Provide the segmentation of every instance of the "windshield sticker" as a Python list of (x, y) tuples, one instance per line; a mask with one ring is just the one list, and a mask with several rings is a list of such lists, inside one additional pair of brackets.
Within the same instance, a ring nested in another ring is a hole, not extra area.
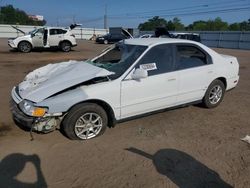
[(147, 64), (144, 64), (140, 65), (140, 69), (143, 69), (148, 71), (152, 70), (156, 70), (157, 68), (156, 63), (151, 63)]

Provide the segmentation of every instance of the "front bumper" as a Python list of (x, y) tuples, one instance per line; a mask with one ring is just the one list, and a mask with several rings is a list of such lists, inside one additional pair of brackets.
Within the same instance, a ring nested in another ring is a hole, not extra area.
[(8, 43), (9, 47), (13, 48), (17, 48), (17, 47), (13, 41), (14, 40), (8, 40)]
[(22, 129), (26, 130), (30, 130), (36, 119), (36, 118), (28, 116), (21, 111), (18, 106), (15, 102), (16, 101), (11, 100), (10, 105), (10, 109), (12, 113), (12, 117), (17, 126), (21, 128)]

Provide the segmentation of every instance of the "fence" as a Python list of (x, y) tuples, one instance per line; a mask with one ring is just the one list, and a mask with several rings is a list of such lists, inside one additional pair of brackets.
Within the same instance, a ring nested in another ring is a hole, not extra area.
[(200, 33), (202, 43), (208, 46), (212, 47), (225, 48), (244, 49), (250, 49), (250, 32), (230, 31), (220, 31), (222, 32), (216, 31), (201, 31)]
[[(90, 39), (94, 34), (97, 36), (106, 34), (109, 31), (104, 29), (86, 28), (75, 28), (72, 32), (76, 37), (78, 39)], [(10, 26), (12, 25), (0, 25), (0, 38), (14, 38), (20, 36), (24, 35), (23, 34), (12, 27)], [(20, 29), (26, 33), (27, 33), (37, 28), (41, 28), (38, 26), (32, 26), (18, 25), (14, 27), (16, 27), (19, 29)]]
[[(250, 31), (240, 32), (242, 31), (193, 31), (193, 33), (199, 33), (201, 38), (201, 42), (206, 45), (210, 47), (224, 48), (239, 49), (250, 49)], [(154, 34), (154, 31), (142, 31), (141, 30), (140, 35), (147, 34)], [(184, 32), (179, 32), (182, 33), (187, 33), (187, 31), (182, 31)], [(174, 32), (169, 32), (172, 33)]]
[[(200, 33), (202, 43), (210, 47), (226, 48), (243, 49), (250, 49), (250, 31), (243, 32), (239, 31), (197, 31), (194, 33)], [(106, 34), (109, 31), (104, 29), (86, 28), (75, 28), (72, 32), (76, 37), (78, 39), (89, 39), (94, 35), (98, 36)], [(9, 25), (0, 25), (0, 38), (15, 38), (15, 37), (23, 35), (21, 32), (19, 32), (13, 28)], [(27, 33), (32, 30), (36, 28), (39, 28), (39, 26), (29, 26), (20, 25), (16, 26), (16, 27)], [(151, 31), (142, 31), (141, 30), (140, 35), (144, 34), (149, 33), (153, 34), (155, 32)]]

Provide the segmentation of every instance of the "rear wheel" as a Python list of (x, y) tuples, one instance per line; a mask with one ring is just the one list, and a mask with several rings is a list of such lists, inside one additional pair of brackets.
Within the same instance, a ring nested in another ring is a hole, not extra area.
[(65, 41), (63, 42), (62, 42), (60, 46), (62, 51), (65, 52), (69, 52), (71, 49), (71, 44), (69, 42)]
[(32, 47), (30, 43), (26, 41), (23, 41), (19, 43), (18, 48), (19, 51), (25, 53), (29, 53), (31, 51)]
[(224, 97), (225, 91), (225, 86), (223, 82), (219, 80), (214, 80), (210, 85), (207, 90), (205, 95), (203, 99), (203, 105), (207, 108), (213, 108), (218, 106), (222, 101)]
[(62, 124), (62, 128), (67, 137), (74, 140), (85, 140), (93, 138), (102, 135), (107, 127), (108, 121), (107, 115), (104, 109), (100, 106), (96, 104), (92, 103), (83, 103), (85, 104), (78, 105), (71, 109), (67, 115), (66, 116)]

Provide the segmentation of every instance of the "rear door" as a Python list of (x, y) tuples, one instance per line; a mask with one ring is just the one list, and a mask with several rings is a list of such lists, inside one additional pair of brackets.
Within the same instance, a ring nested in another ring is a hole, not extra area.
[(214, 71), (211, 57), (203, 50), (199, 47), (195, 45), (191, 44), (175, 44), (175, 56), (176, 58), (175, 69), (178, 73), (179, 77), (179, 92), (177, 100), (178, 104), (187, 103), (202, 99), (206, 91), (208, 86), (212, 81), (214, 77)]
[(49, 32), (49, 36), (48, 40), (49, 44), (50, 47), (54, 46), (58, 46), (61, 40), (63, 40), (64, 34), (64, 30), (60, 29), (50, 29)]
[(172, 45), (167, 44), (163, 44), (154, 47), (148, 51), (135, 67), (144, 69), (148, 71), (148, 77), (143, 79), (137, 80), (132, 80), (130, 74), (121, 82), (121, 114), (122, 118), (124, 118), (149, 112), (165, 108), (171, 106), (175, 105), (178, 86), (178, 77), (175, 72), (173, 72), (174, 67), (173, 54), (173, 50)]

